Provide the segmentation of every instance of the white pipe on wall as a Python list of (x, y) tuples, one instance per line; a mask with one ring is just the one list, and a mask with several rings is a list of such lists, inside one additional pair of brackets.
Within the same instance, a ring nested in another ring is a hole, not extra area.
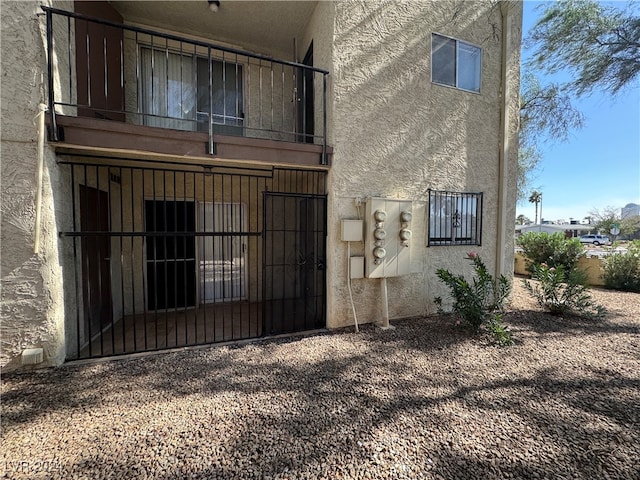
[(41, 102), (38, 106), (39, 111), (38, 116), (38, 128), (37, 151), (37, 186), (35, 204), (34, 246), (34, 252), (35, 254), (39, 253), (41, 222), (42, 198), (42, 189), (44, 166), (44, 157), (45, 127), (45, 113), (48, 107)]
[(511, 224), (507, 220), (508, 165), (510, 146), (509, 117), (509, 104), (511, 93), (511, 86), (509, 82), (509, 55), (512, 49), (511, 43), (512, 21), (510, 1), (501, 2), (502, 28), (501, 80), (502, 88), (500, 129), (501, 135), (501, 144), (499, 150), (499, 162), (497, 223), (495, 269), (495, 278), (505, 273), (505, 262), (506, 228)]
[(351, 260), (350, 243), (348, 240), (347, 245), (347, 280), (349, 296), (354, 318), (355, 332), (359, 332), (359, 327), (353, 298), (351, 284)]
[(381, 328), (390, 328), (389, 319), (388, 298), (387, 285), (387, 281), (386, 277), (381, 277), (381, 291), (382, 313), (382, 323)]

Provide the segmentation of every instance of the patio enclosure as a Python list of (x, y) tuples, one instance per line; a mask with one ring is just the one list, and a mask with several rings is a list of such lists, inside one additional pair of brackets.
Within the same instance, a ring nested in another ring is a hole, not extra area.
[(76, 307), (67, 326), (68, 358), (87, 358), (243, 339), (325, 327), (325, 265), (326, 213), (325, 172), (274, 167), (244, 168), (225, 166), (176, 165), (112, 159), (98, 163), (69, 156), (60, 162), (68, 178), (72, 215), (70, 228), (60, 233), (72, 260), (67, 266), (76, 286), (68, 292)]

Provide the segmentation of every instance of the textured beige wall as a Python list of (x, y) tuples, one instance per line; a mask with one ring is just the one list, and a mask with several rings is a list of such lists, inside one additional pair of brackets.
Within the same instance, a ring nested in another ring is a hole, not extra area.
[[(338, 239), (340, 218), (359, 218), (354, 199), (374, 196), (414, 200), (413, 236), (411, 250), (414, 274), (388, 280), (390, 318), (433, 313), (433, 296), (446, 294), (434, 274), (437, 268), (444, 267), (460, 273), (471, 273), (464, 255), (470, 250), (477, 250), (491, 269), (495, 268), (498, 217), (499, 159), (501, 148), (501, 93), (502, 15), (498, 2), (439, 1), (421, 2), (387, 2), (343, 1), (336, 4), (332, 77), (334, 112), (332, 122), (334, 154), (330, 178), (328, 251), (333, 253), (330, 261), (328, 326), (335, 327), (351, 324), (353, 320), (349, 303), (346, 278), (346, 244)], [(428, 188), (484, 193), (482, 247), (459, 246), (426, 248), (426, 201)], [(482, 48), (482, 91), (476, 94), (433, 84), (430, 80), (431, 35), (433, 31), (475, 44)], [(512, 51), (506, 53), (512, 62), (512, 96), (509, 100), (509, 163), (513, 167), (516, 156), (517, 61), (520, 41), (521, 5), (515, 5), (513, 11)], [(360, 322), (378, 321), (381, 317), (380, 280), (353, 280), (354, 300)], [(511, 168), (508, 173), (505, 203), (509, 206), (505, 216), (511, 226), (515, 205), (515, 169)], [(363, 244), (355, 242), (351, 253), (363, 253)], [(503, 247), (507, 257), (513, 252), (511, 239)]]
[[(300, 43), (300, 54), (314, 40), (314, 65), (331, 70), (328, 82), (328, 143), (334, 147), (333, 163), (328, 182), (328, 327), (336, 327), (353, 323), (346, 285), (346, 243), (339, 241), (341, 218), (355, 218), (364, 213), (364, 205), (358, 213), (354, 199), (375, 196), (413, 200), (412, 274), (388, 280), (390, 318), (433, 313), (433, 296), (445, 294), (433, 273), (440, 267), (470, 273), (464, 257), (469, 247), (426, 247), (426, 197), (428, 188), (484, 192), (483, 246), (477, 249), (492, 269), (496, 263), (499, 158), (501, 151), (501, 97), (502, 17), (499, 2), (438, 1), (382, 2), (348, 0), (340, 2), (319, 2)], [(69, 242), (58, 240), (57, 231), (70, 230), (71, 209), (64, 185), (71, 185), (65, 170), (57, 167), (51, 146), (45, 146), (45, 164), (41, 250), (33, 255), (37, 153), (34, 121), (38, 103), (45, 100), (46, 69), (41, 2), (3, 2), (1, 7), (2, 35), (2, 319), (0, 366), (8, 370), (19, 365), (19, 354), (25, 347), (44, 346), (46, 366), (63, 362), (65, 340), (73, 345), (77, 301), (73, 286), (73, 268), (62, 269), (60, 265), (73, 265)], [(479, 45), (483, 50), (482, 92), (478, 95), (430, 83), (430, 44), (433, 31)], [(515, 214), (515, 161), (517, 154), (516, 128), (521, 5), (514, 2), (511, 50), (507, 52), (512, 95), (507, 102), (507, 170), (504, 217), (511, 228)], [(368, 322), (380, 320), (380, 280), (354, 280), (354, 299), (360, 321)], [(507, 234), (503, 248), (505, 263), (512, 267), (513, 237)], [(68, 53), (57, 50), (55, 58), (61, 71), (68, 71)], [(72, 11), (72, 2), (56, 2), (55, 6)], [(353, 254), (363, 253), (363, 244), (353, 243)], [(61, 91), (69, 91), (63, 81)]]
[[(2, 167), (1, 273), (2, 285), (1, 301), (0, 366), (8, 371), (20, 365), (20, 353), (27, 347), (44, 347), (44, 362), (41, 366), (59, 364), (64, 358), (64, 310), (62, 272), (60, 266), (64, 252), (58, 251), (57, 220), (62, 222), (65, 216), (59, 202), (60, 180), (52, 149), (45, 145), (40, 248), (38, 253), (33, 252), (36, 205), (37, 165), (37, 124), (35, 120), (40, 102), (46, 102), (45, 91), (46, 73), (45, 24), (40, 5), (49, 2), (3, 1), (0, 10), (2, 53), (1, 115), (3, 120), (1, 133)], [(61, 68), (67, 68), (68, 55), (57, 51), (56, 59)], [(72, 2), (56, 2), (56, 6), (68, 9), (72, 7)], [(62, 24), (56, 24), (56, 30), (67, 29)]]

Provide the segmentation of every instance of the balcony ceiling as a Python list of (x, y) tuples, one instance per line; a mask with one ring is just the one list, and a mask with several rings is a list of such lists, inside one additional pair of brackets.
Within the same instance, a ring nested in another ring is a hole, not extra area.
[[(289, 61), (293, 59), (293, 37), (300, 41), (316, 5), (316, 1), (255, 1), (221, 0), (219, 11), (214, 13), (209, 10), (207, 0), (177, 1), (121, 1), (111, 0), (111, 4), (122, 16), (126, 23), (136, 23), (224, 42), (259, 53), (282, 56)], [(302, 48), (299, 43), (298, 56), (303, 55)]]

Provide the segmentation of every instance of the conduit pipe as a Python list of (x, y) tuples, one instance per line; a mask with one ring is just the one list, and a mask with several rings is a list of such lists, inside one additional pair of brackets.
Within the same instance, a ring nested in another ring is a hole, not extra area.
[(37, 116), (38, 133), (37, 144), (37, 186), (35, 204), (34, 248), (34, 252), (36, 255), (39, 251), (40, 243), (42, 200), (42, 189), (44, 166), (44, 157), (45, 127), (45, 113), (47, 110), (47, 106), (41, 102), (38, 106), (39, 112)]
[(389, 319), (388, 298), (387, 285), (387, 281), (386, 277), (381, 277), (381, 291), (382, 313), (382, 321), (381, 328), (386, 329), (390, 328)]
[(509, 55), (512, 49), (511, 42), (512, 20), (511, 11), (511, 5), (508, 0), (500, 4), (502, 22), (501, 81), (502, 87), (500, 126), (501, 138), (499, 150), (498, 195), (497, 212), (498, 217), (496, 239), (495, 276), (496, 278), (505, 273), (504, 251), (506, 243), (505, 230), (507, 223), (506, 215), (508, 210), (507, 205), (508, 177), (508, 165), (510, 146), (509, 117), (509, 102), (512, 90), (509, 81)]
[(359, 329), (357, 317), (353, 298), (352, 294), (351, 281), (351, 260), (350, 243), (348, 240), (347, 245), (347, 279), (348, 289), (350, 300), (351, 305), (354, 318), (355, 332), (358, 333)]

